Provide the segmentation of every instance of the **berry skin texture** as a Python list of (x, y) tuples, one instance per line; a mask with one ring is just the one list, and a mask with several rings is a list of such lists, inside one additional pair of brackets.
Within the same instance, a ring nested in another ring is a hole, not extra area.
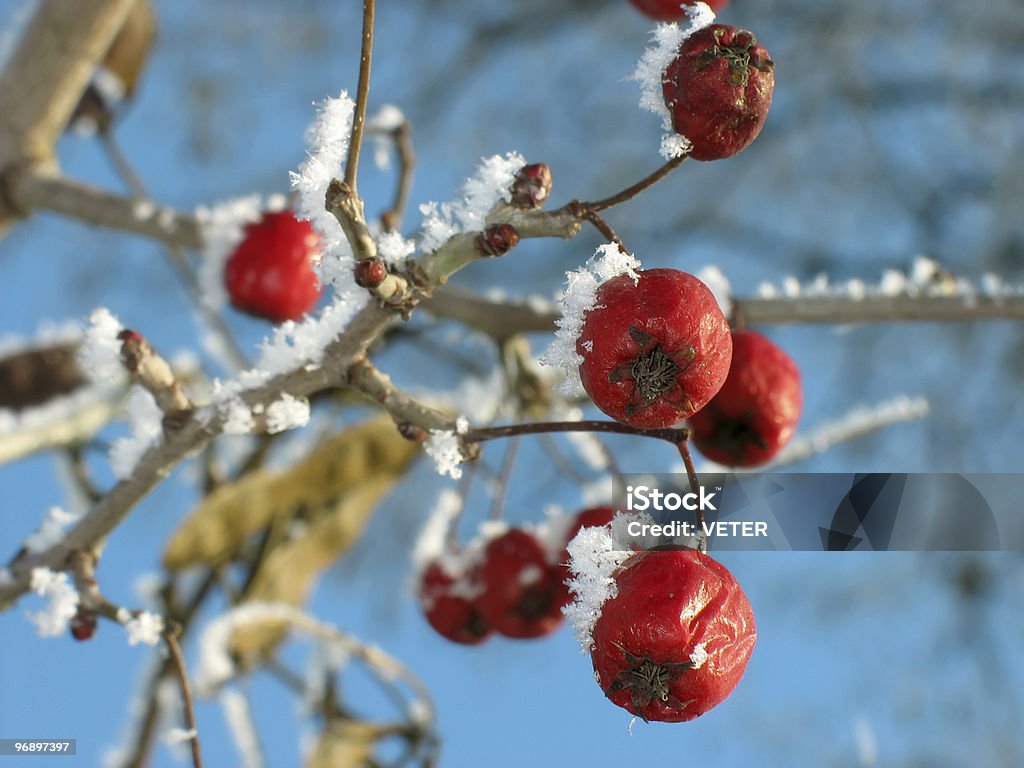
[(724, 465), (749, 467), (769, 462), (792, 437), (802, 409), (802, 392), (800, 372), (795, 362), (781, 349), (759, 333), (744, 330), (733, 332), (733, 360), (726, 382), (712, 401), (689, 421), (693, 443), (707, 458)]
[[(696, 5), (696, 0), (630, 0), (631, 4), (643, 13), (653, 19), (660, 21), (674, 21), (685, 17), (685, 12), (681, 6), (692, 6)], [(728, 0), (704, 0), (716, 14), (728, 4)]]
[(696, 32), (684, 40), (675, 58), (665, 71), (663, 82), (663, 94), (675, 131), (689, 139), (692, 145), (690, 156), (703, 161), (727, 158), (739, 153), (755, 139), (764, 125), (771, 103), (774, 85), (774, 65), (767, 51), (759, 45), (751, 32), (726, 25), (713, 24)]
[(617, 595), (605, 602), (594, 629), (591, 656), (599, 684), (613, 703), (648, 721), (682, 722), (697, 718), (725, 700), (736, 687), (745, 670), (756, 641), (756, 629), (751, 604), (731, 573), (722, 564), (694, 550), (642, 552), (628, 559), (614, 575), (618, 589)]
[(243, 312), (278, 323), (287, 320), (297, 320), (314, 307), (321, 294), (321, 288), (312, 264), (319, 258), (318, 236), (309, 222), (296, 219), (291, 211), (266, 212), (259, 221), (246, 226), (244, 238), (228, 259), (224, 273), (225, 286), (234, 307)]
[(544, 548), (532, 534), (519, 529), (511, 529), (487, 544), (479, 572), (483, 590), (476, 603), (480, 612), (498, 633), (510, 638), (525, 639), (545, 636), (557, 630), (564, 620), (559, 599), (562, 586), (560, 572), (548, 562)]
[(617, 421), (640, 430), (670, 427), (701, 409), (716, 394), (726, 379), (732, 354), (732, 340), (729, 326), (710, 290), (695, 276), (671, 268), (640, 271), (637, 284), (626, 274), (612, 278), (598, 287), (594, 308), (587, 312), (576, 347), (583, 360), (579, 370), (583, 386), (598, 408)]
[(467, 578), (457, 579), (447, 573), (439, 563), (432, 563), (425, 568), (420, 578), (419, 593), (424, 615), (431, 627), (443, 637), (453, 642), (464, 645), (479, 645), (494, 632), (477, 609), (470, 595), (479, 589)]

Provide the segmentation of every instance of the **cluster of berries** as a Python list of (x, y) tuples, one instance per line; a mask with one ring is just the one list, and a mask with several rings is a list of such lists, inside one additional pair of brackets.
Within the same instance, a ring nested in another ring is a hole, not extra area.
[(569, 525), (556, 533), (557, 541), (549, 542), (530, 531), (512, 527), (489, 539), (476, 541), (457, 551), (444, 552), (425, 566), (420, 575), (418, 589), (422, 608), (429, 625), (446, 639), (465, 645), (478, 645), (495, 632), (509, 638), (526, 639), (546, 636), (557, 630), (564, 620), (562, 609), (572, 600), (566, 583), (569, 578), (567, 545), (582, 528), (609, 524), (615, 511), (609, 507), (597, 507), (579, 512)]

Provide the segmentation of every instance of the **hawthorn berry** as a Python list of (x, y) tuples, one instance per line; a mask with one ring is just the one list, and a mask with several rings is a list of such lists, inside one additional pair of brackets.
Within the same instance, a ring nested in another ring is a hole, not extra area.
[(420, 575), (419, 594), (424, 615), (431, 627), (443, 637), (453, 642), (465, 645), (478, 645), (494, 633), (475, 605), (474, 598), (479, 589), (470, 575), (454, 576), (447, 572), (439, 561), (428, 565)]
[(758, 332), (744, 330), (733, 332), (733, 356), (729, 374), (722, 388), (707, 406), (688, 420), (694, 445), (709, 459), (730, 466), (754, 466), (768, 462), (789, 440), (794, 432), (802, 407), (801, 376), (796, 363), (781, 349)]
[(524, 639), (545, 636), (555, 631), (564, 620), (559, 600), (562, 586), (560, 572), (549, 563), (544, 547), (531, 533), (520, 529), (511, 529), (487, 543), (479, 569), (482, 591), (477, 604), (482, 615), (496, 631), (507, 637)]
[(576, 348), (583, 361), (579, 369), (583, 386), (598, 408), (617, 421), (641, 429), (666, 428), (681, 421), (702, 408), (718, 392), (727, 375), (732, 353), (732, 341), (729, 326), (709, 288), (695, 276), (671, 268), (640, 271), (638, 281), (623, 273), (598, 286), (594, 307), (586, 313)]
[(227, 260), (224, 272), (225, 285), (233, 306), (243, 312), (275, 322), (299, 319), (315, 305), (321, 294), (321, 288), (312, 264), (319, 258), (319, 238), (309, 222), (297, 219), (291, 211), (265, 212), (260, 220), (247, 226), (242, 240)]
[(675, 722), (693, 720), (725, 700), (737, 685), (744, 672), (756, 642), (756, 628), (750, 602), (730, 572), (715, 560), (695, 550), (641, 552), (631, 557), (613, 574), (618, 594), (605, 602), (594, 628), (591, 656), (598, 681), (609, 700), (642, 719)]
[[(631, 4), (647, 16), (660, 21), (672, 21), (680, 19), (685, 16), (684, 6), (692, 6), (696, 5), (697, 0), (630, 0)], [(727, 4), (729, 0), (703, 0), (716, 13)]]
[(692, 145), (690, 156), (698, 160), (715, 160), (733, 156), (750, 144), (762, 130), (771, 103), (774, 85), (774, 65), (767, 51), (759, 45), (752, 32), (727, 25), (713, 24), (695, 32), (684, 40), (663, 78), (663, 96), (676, 132), (686, 137)]

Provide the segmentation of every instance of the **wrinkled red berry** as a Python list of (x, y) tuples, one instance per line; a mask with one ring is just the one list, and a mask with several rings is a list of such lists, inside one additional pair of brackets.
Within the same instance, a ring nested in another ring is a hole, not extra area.
[(559, 572), (548, 562), (544, 548), (532, 534), (519, 529), (511, 529), (488, 543), (479, 570), (483, 591), (476, 603), (481, 613), (499, 634), (514, 638), (534, 638), (552, 633), (560, 626), (564, 618), (559, 601), (561, 583)]
[(93, 611), (80, 608), (69, 622), (70, 633), (74, 639), (80, 642), (88, 641), (94, 636), (98, 626), (97, 614)]
[(733, 156), (750, 144), (761, 131), (770, 107), (774, 85), (774, 65), (767, 51), (759, 45), (751, 32), (726, 25), (713, 24), (694, 33), (684, 40), (674, 60), (666, 70), (663, 80), (663, 95), (676, 131), (692, 143), (691, 157), (698, 160), (714, 160)]
[(319, 256), (319, 238), (308, 221), (298, 220), (291, 211), (266, 212), (259, 221), (248, 225), (243, 239), (228, 259), (224, 273), (225, 285), (232, 304), (241, 311), (276, 322), (299, 319), (315, 306), (322, 290), (312, 265)]
[(614, 277), (597, 288), (595, 307), (586, 313), (576, 352), (584, 358), (579, 371), (585, 389), (599, 409), (618, 421), (643, 430), (673, 426), (702, 408), (717, 392), (727, 377), (732, 351), (730, 328), (709, 288), (694, 276), (671, 268), (640, 271), (637, 284), (626, 274)]
[[(687, 15), (682, 6), (694, 6), (698, 0), (630, 0), (631, 4), (648, 16), (658, 21), (672, 21), (680, 19)], [(728, 0), (704, 0), (715, 13), (728, 4)]]
[(538, 208), (543, 206), (550, 194), (553, 182), (550, 167), (544, 163), (538, 163), (525, 166), (518, 171), (511, 188), (511, 203), (515, 206), (523, 208)]
[(591, 655), (598, 682), (612, 702), (643, 719), (676, 722), (695, 719), (728, 698), (744, 673), (756, 641), (756, 628), (750, 603), (732, 574), (715, 560), (694, 550), (642, 552), (628, 559), (614, 575), (618, 590), (617, 595), (605, 602), (594, 628)]
[(431, 627), (448, 640), (465, 645), (478, 645), (491, 635), (493, 630), (476, 608), (474, 601), (479, 588), (468, 575), (453, 577), (438, 562), (427, 565), (420, 577), (419, 594), (424, 614)]
[(693, 443), (708, 459), (730, 466), (755, 466), (769, 461), (789, 440), (794, 432), (802, 407), (802, 393), (800, 372), (794, 361), (781, 349), (759, 333), (744, 330), (733, 332), (733, 357), (728, 377), (718, 394), (688, 422)]

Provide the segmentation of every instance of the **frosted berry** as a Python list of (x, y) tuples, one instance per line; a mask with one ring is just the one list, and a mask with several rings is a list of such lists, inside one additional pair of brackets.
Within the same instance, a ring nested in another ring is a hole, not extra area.
[(313, 266), (319, 255), (317, 234), (309, 222), (296, 219), (291, 211), (266, 212), (260, 220), (247, 226), (243, 239), (228, 259), (224, 273), (225, 285), (232, 304), (241, 311), (276, 322), (299, 319), (315, 306), (322, 290)]
[(727, 376), (732, 353), (732, 341), (729, 326), (709, 288), (695, 276), (671, 268), (641, 271), (637, 282), (623, 273), (598, 286), (594, 308), (587, 312), (576, 347), (583, 360), (580, 369), (582, 384), (594, 402), (604, 413), (622, 423), (645, 430), (673, 426), (702, 408), (718, 391)]
[(796, 363), (781, 349), (759, 333), (744, 330), (733, 332), (733, 356), (729, 374), (720, 391), (705, 408), (691, 418), (689, 424), (694, 445), (709, 459), (730, 466), (754, 466), (768, 462), (789, 440), (794, 432), (802, 407), (801, 376)]
[[(686, 14), (683, 7), (696, 5), (697, 0), (630, 0), (631, 4), (647, 16), (660, 21), (672, 21), (682, 19)], [(704, 0), (715, 13), (728, 4), (728, 0)]]
[(477, 609), (474, 601), (479, 588), (469, 575), (452, 576), (439, 563), (435, 562), (426, 567), (420, 577), (419, 595), (424, 615), (431, 627), (442, 636), (453, 642), (465, 645), (478, 645), (494, 632)]
[(751, 32), (726, 25), (714, 24), (697, 31), (684, 40), (675, 58), (665, 71), (663, 82), (663, 94), (675, 131), (689, 139), (692, 145), (690, 156), (698, 160), (715, 160), (733, 156), (750, 144), (761, 131), (770, 107), (774, 85), (774, 65), (767, 51), (759, 45)]
[(548, 562), (543, 546), (531, 533), (518, 529), (512, 529), (489, 542), (485, 550), (479, 572), (483, 590), (477, 602), (481, 614), (500, 634), (513, 638), (534, 638), (550, 634), (558, 628), (564, 619), (559, 601), (561, 584), (559, 572)]
[(744, 672), (756, 642), (756, 628), (750, 603), (732, 574), (715, 560), (694, 550), (642, 552), (628, 559), (614, 575), (618, 594), (605, 602), (594, 628), (591, 655), (598, 681), (610, 701), (643, 719), (676, 722), (692, 720), (721, 703), (734, 690)]

